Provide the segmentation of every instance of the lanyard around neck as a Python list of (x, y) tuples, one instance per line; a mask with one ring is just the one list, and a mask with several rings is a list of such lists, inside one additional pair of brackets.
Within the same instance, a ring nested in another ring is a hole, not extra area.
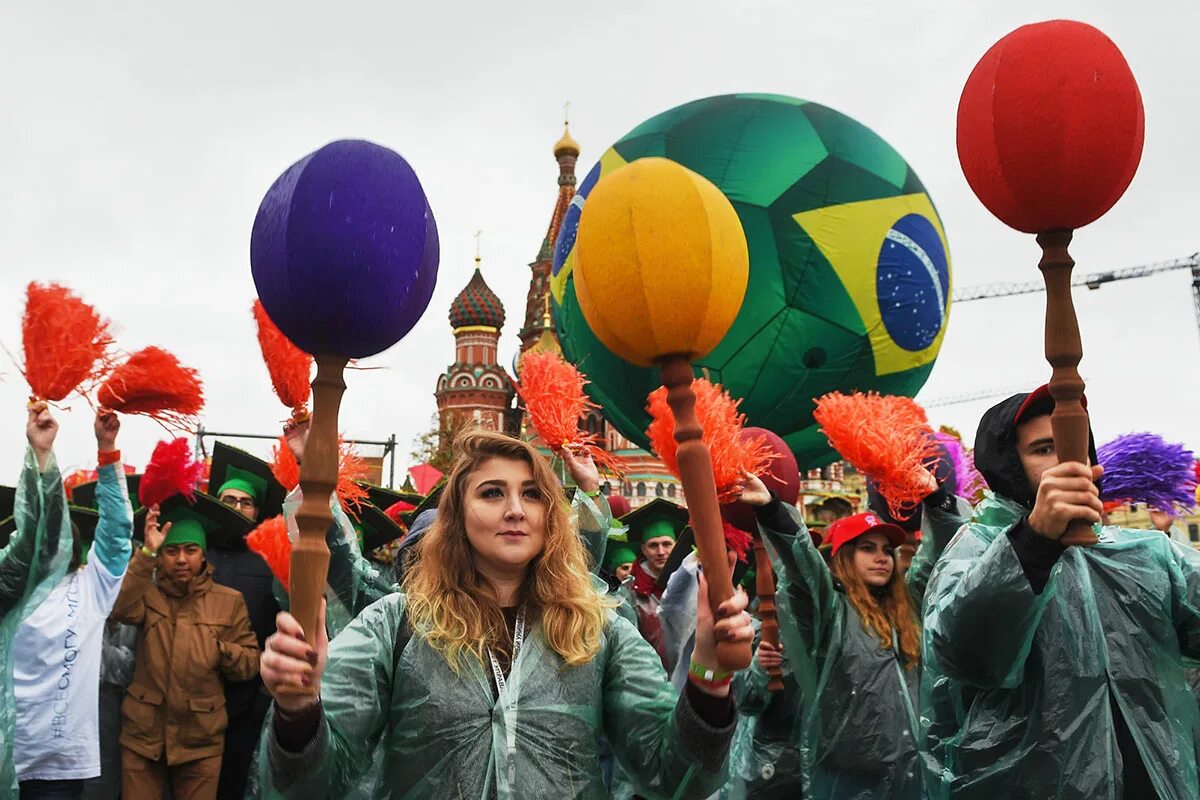
[[(523, 607), (517, 617), (515, 623), (513, 637), (513, 644), (510, 662), (510, 670), (514, 668), (523, 643), (525, 632), (525, 610)], [(502, 694), (506, 685), (506, 679), (495, 654), (489, 647), (487, 651), (489, 657), (497, 690), (497, 698)]]

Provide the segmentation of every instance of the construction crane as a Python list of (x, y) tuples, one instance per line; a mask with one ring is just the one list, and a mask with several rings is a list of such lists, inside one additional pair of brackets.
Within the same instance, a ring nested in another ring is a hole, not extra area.
[[(1085, 286), (1093, 291), (1110, 282), (1143, 277), (1166, 272), (1181, 270), (1191, 270), (1192, 292), (1198, 326), (1200, 326), (1200, 253), (1194, 253), (1186, 257), (1113, 271), (1072, 275), (1072, 286)], [(955, 290), (953, 298), (956, 303), (1007, 296), (1045, 292), (1044, 282), (1039, 281), (1020, 283), (996, 283), (965, 287)]]

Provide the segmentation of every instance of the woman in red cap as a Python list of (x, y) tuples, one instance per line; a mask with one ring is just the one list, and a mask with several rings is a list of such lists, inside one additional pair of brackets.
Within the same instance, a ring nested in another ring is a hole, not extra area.
[(898, 570), (894, 551), (906, 541), (905, 530), (870, 511), (834, 521), (826, 531), (824, 543), (831, 545), (831, 560), (828, 566), (811, 539), (796, 508), (780, 501), (757, 477), (747, 475), (741, 499), (754, 507), (760, 529), (771, 548), (779, 579), (781, 641), (797, 681), (803, 718), (796, 728), (805, 782), (816, 800), (920, 799), (923, 793), (916, 740), (920, 650), (919, 595), (937, 546), (963, 520), (951, 486), (937, 489), (925, 502), (927, 524), (937, 527), (906, 577)]

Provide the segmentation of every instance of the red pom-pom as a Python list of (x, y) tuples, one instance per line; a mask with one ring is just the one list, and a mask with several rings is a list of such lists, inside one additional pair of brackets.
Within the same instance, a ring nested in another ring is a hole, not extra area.
[(855, 393), (849, 395), (833, 392), (818, 399), (813, 416), (834, 449), (857, 470), (875, 481), (893, 516), (902, 519), (911, 516), (913, 508), (936, 488), (936, 482), (927, 465), (938, 456), (936, 441), (923, 409), (908, 397)]
[(619, 476), (623, 472), (621, 460), (599, 446), (597, 436), (581, 430), (580, 425), (590, 410), (598, 408), (586, 395), (583, 387), (588, 383), (578, 370), (553, 352), (530, 352), (523, 357), (520, 367), (520, 380), (516, 385), (516, 389), (526, 407), (530, 420), (538, 434), (553, 452), (560, 454), (565, 447), (575, 452), (585, 451), (593, 458), (597, 465)]
[(310, 392), (310, 376), (313, 357), (301, 350), (285, 336), (268, 316), (260, 300), (254, 300), (253, 312), (257, 325), (260, 348), (276, 394), (282, 403), (293, 411), (292, 420), (299, 421), (308, 418), (307, 404)]
[(959, 158), (968, 183), (986, 207), (1007, 225), (1027, 233), (1080, 228), (1100, 217), (1116, 203), (1130, 183), (1140, 161), (1144, 132), (1144, 114), (1141, 94), (1124, 56), (1111, 40), (1094, 27), (1075, 21), (1056, 20), (1023, 26), (1004, 37), (983, 56), (967, 80), (959, 103), (957, 138)]
[(747, 554), (752, 544), (752, 538), (750, 534), (736, 527), (727, 521), (723, 521), (723, 530), (727, 549), (733, 551), (739, 560), (743, 561), (747, 561)]
[(246, 542), (249, 549), (261, 556), (274, 575), (285, 588), (290, 590), (290, 563), (292, 544), (289, 536), (286, 522), (283, 516), (275, 516), (264, 521), (246, 536)]
[(289, 492), (299, 484), (299, 465), (287, 443), (286, 437), (280, 436), (277, 444), (272, 449), (272, 455), (271, 470), (277, 481)]
[[(696, 398), (695, 413), (703, 431), (703, 440), (710, 451), (719, 502), (730, 502), (739, 495), (744, 471), (760, 475), (767, 470), (774, 456), (764, 435), (745, 439), (742, 434), (746, 417), (737, 410), (740, 402), (732, 399), (720, 386), (701, 378), (693, 380), (692, 388)], [(667, 389), (661, 386), (649, 395), (647, 409), (652, 418), (647, 435), (656, 454), (672, 474), (679, 475), (676, 459), (675, 420), (667, 401)]]
[(385, 515), (394, 522), (407, 530), (407, 526), (404, 524), (403, 515), (408, 512), (414, 510), (416, 506), (406, 501), (401, 500), (394, 503), (384, 510)]
[(93, 307), (85, 303), (63, 286), (57, 284), (41, 285), (32, 281), (27, 288), (27, 298), (22, 324), (22, 338), (25, 363), (23, 372), (34, 396), (40, 400), (61, 401), (71, 392), (82, 389), (85, 394), (98, 382), (111, 366), (109, 352), (113, 343), (108, 321), (100, 317)]
[(190, 442), (185, 438), (177, 438), (171, 441), (160, 441), (156, 446), (139, 483), (139, 502), (146, 507), (156, 505), (177, 494), (182, 494), (190, 503), (195, 501), (194, 489), (203, 477), (205, 469), (203, 461), (193, 460)]
[(97, 398), (101, 406), (123, 413), (149, 416), (163, 424), (185, 429), (193, 429), (204, 403), (202, 386), (196, 370), (183, 366), (174, 355), (157, 347), (148, 347), (131, 355), (127, 361), (115, 369), (99, 390)]

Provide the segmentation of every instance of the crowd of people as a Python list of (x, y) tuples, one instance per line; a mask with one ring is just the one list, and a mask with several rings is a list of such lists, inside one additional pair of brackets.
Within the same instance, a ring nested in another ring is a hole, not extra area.
[[(747, 472), (736, 501), (749, 508), (776, 577), (778, 644), (763, 633), (751, 551), (727, 525), (728, 556), (738, 591), (713, 608), (685, 508), (659, 499), (633, 510), (603, 493), (597, 465), (584, 452), (562, 451), (566, 486), (544, 455), (526, 440), (472, 427), (460, 435), (437, 501), (409, 522), (393, 565), (372, 560), (335, 493), (328, 586), (318, 631), (308, 637), (288, 610), (287, 588), (245, 540), (282, 492), (265, 461), (223, 465), (208, 491), (139, 509), (118, 448), (119, 418), (103, 408), (95, 415), (97, 482), (67, 494), (53, 451), (59, 423), (44, 402), (29, 408), (26, 452), (0, 554), (0, 655), (8, 666), (0, 709), (0, 796), (19, 798), (592, 798), (807, 798), (818, 800), (957, 798), (1197, 798), (1200, 713), (1189, 682), (1200, 663), (1200, 554), (1158, 531), (1107, 526), (1096, 463), (1058, 463), (1050, 421), (1055, 402), (1044, 389), (1006, 399), (983, 415), (973, 457), (990, 490), (976, 506), (958, 495), (957, 476), (945, 457), (930, 462), (927, 497), (903, 520), (881, 503), (810, 532), (802, 511)], [(754, 643), (754, 662), (742, 672), (725, 672), (716, 653), (721, 642)], [(1063, 533), (1081, 520), (1098, 532), (1095, 546), (1063, 546)], [(303, 459), (307, 427), (296, 426), (286, 439), (298, 463)], [(291, 524), (301, 497), (297, 487), (279, 508)]]

